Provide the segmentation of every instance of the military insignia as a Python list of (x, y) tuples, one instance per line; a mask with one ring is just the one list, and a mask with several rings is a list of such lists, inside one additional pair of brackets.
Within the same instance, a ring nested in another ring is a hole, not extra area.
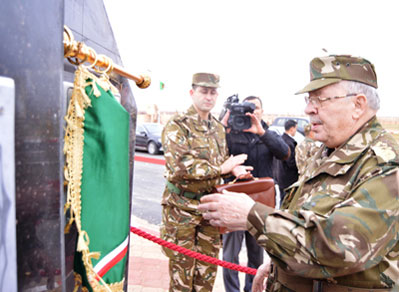
[(392, 148), (386, 143), (380, 141), (373, 147), (372, 148), (376, 155), (382, 159), (384, 161), (388, 161), (392, 160), (396, 158), (396, 155)]

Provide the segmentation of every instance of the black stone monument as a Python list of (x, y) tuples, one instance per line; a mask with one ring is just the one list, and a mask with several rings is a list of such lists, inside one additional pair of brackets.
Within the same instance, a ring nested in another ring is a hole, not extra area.
[[(2, 1), (0, 12), (0, 34), (2, 38), (0, 46), (0, 77), (14, 86), (12, 91), (15, 95), (15, 112), (3, 108), (3, 93), (9, 91), (0, 89), (0, 116), (12, 114), (11, 122), (4, 123), (0, 117), (0, 127), (11, 127), (15, 137), (14, 155), (2, 155), (0, 161), (0, 184), (6, 192), (0, 192), (0, 213), (1, 217), (0, 226), (0, 291), (72, 291), (74, 286), (72, 266), (76, 234), (76, 230), (72, 230), (68, 235), (64, 234), (65, 219), (63, 211), (65, 196), (63, 171), (64, 165), (63, 147), (64, 131), (64, 116), (66, 112), (68, 89), (73, 81), (74, 66), (64, 59), (63, 34), (64, 24), (70, 28), (76, 40), (84, 42), (98, 53), (110, 57), (116, 64), (123, 66), (106, 12), (102, 0), (29, 0)], [(130, 140), (130, 189), (132, 189), (134, 132), (137, 112), (135, 101), (126, 78), (113, 75), (113, 82), (120, 91), (122, 104), (131, 115)], [(13, 220), (16, 235), (4, 234), (8, 227), (5, 224)], [(0, 149), (4, 149), (3, 144), (7, 144), (9, 149), (11, 144), (0, 135)], [(15, 163), (15, 182), (4, 172), (14, 174), (13, 164)], [(4, 272), (17, 274), (16, 279), (6, 277)], [(3, 193), (11, 194), (15, 201), (7, 199)], [(5, 185), (15, 186), (15, 191), (11, 188), (6, 189)], [(11, 255), (15, 250), (16, 258)], [(127, 291), (127, 279), (124, 290)]]

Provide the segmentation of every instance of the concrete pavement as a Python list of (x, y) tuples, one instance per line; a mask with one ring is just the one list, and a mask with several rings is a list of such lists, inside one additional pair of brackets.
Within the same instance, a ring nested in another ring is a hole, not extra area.
[[(128, 292), (164, 292), (168, 291), (169, 284), (168, 263), (168, 258), (161, 252), (161, 246), (151, 241), (131, 233), (130, 243), (129, 266)], [(159, 237), (159, 226), (151, 223), (136, 216), (132, 216), (131, 225), (144, 231), (152, 235)], [(141, 153), (135, 156), (136, 163), (149, 163), (163, 165), (164, 161), (163, 157), (155, 157)], [(223, 268), (218, 267), (217, 275), (213, 291), (216, 292), (225, 291), (223, 283), (223, 275), (222, 277)], [(245, 266), (247, 261), (246, 256), (246, 248), (244, 243), (240, 255), (240, 265)], [(240, 272), (239, 274), (241, 289), (243, 289), (245, 274)], [(222, 249), (218, 258), (222, 260)], [(265, 254), (265, 260), (269, 257)], [(135, 179), (139, 178), (135, 174)], [(137, 181), (134, 183), (143, 183)]]
[[(169, 285), (168, 262), (168, 258), (161, 252), (161, 246), (153, 242), (143, 238), (135, 234), (131, 233), (130, 246), (128, 292), (167, 292)], [(146, 221), (133, 216), (131, 225), (153, 235), (159, 237), (159, 226), (150, 224)], [(222, 268), (218, 267), (217, 277), (213, 291), (217, 292), (221, 291), (225, 291), (224, 288), (222, 274)], [(240, 255), (240, 264), (245, 266), (246, 262), (245, 255), (246, 251), (244, 247)], [(239, 273), (240, 281), (243, 287), (245, 274), (243, 273)]]

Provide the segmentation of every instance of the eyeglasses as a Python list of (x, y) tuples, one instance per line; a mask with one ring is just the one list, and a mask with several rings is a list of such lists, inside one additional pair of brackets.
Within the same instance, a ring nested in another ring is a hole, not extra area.
[(320, 106), (322, 103), (323, 102), (330, 100), (341, 98), (343, 98), (352, 96), (356, 96), (359, 94), (355, 93), (351, 93), (342, 96), (326, 97), (317, 96), (315, 97), (310, 98), (309, 96), (305, 96), (304, 98), (307, 105), (310, 103), (314, 106)]

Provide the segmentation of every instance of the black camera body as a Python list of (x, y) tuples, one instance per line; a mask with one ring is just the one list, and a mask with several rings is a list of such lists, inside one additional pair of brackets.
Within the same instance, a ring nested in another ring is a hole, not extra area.
[(233, 103), (229, 105), (230, 115), (228, 121), (228, 127), (229, 127), (234, 131), (242, 131), (242, 130), (250, 128), (252, 124), (251, 119), (250, 117), (245, 114), (248, 113), (253, 113), (256, 107), (254, 103), (248, 102), (244, 102), (240, 103)]
[(228, 110), (230, 111), (230, 115), (227, 124), (230, 129), (234, 131), (238, 132), (251, 127), (252, 123), (250, 117), (245, 114), (248, 112), (253, 113), (256, 108), (255, 104), (249, 102), (245, 102), (239, 103), (238, 93), (228, 97), (224, 103), (222, 112), (219, 116), (219, 120), (222, 120)]

